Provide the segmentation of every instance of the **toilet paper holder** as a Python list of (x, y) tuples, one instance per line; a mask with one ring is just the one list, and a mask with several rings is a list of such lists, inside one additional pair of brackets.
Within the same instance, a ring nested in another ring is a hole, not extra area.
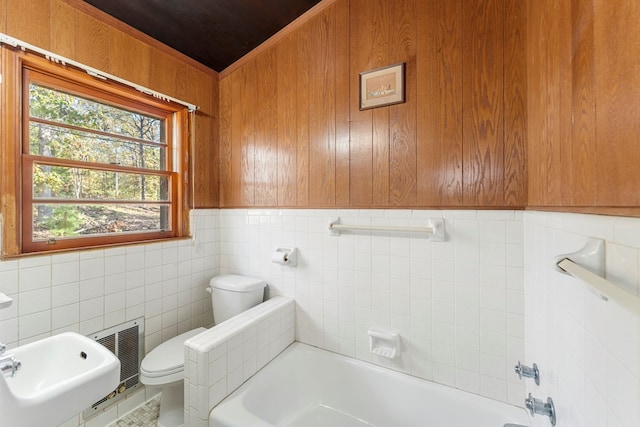
[(281, 247), (275, 249), (273, 253), (271, 259), (273, 263), (290, 266), (294, 267), (297, 266), (297, 248), (294, 247), (290, 248), (285, 247)]

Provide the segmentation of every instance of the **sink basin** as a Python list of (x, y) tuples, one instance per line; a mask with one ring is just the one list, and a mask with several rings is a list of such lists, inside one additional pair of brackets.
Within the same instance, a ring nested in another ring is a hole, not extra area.
[(103, 346), (91, 339), (75, 333), (68, 332), (57, 335), (6, 351), (5, 355), (12, 354), (23, 364), (13, 377), (6, 377), (0, 373), (0, 424), (10, 426), (57, 426), (104, 397), (118, 386), (120, 375), (120, 363), (116, 356)]

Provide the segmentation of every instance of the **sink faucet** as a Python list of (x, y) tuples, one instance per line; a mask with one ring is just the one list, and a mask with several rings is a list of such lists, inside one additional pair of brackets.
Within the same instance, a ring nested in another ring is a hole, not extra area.
[[(21, 362), (16, 359), (12, 354), (0, 357), (0, 371), (6, 376), (11, 376), (12, 378), (15, 374), (15, 372), (21, 368)], [(6, 345), (0, 342), (0, 356), (2, 356), (6, 351)]]

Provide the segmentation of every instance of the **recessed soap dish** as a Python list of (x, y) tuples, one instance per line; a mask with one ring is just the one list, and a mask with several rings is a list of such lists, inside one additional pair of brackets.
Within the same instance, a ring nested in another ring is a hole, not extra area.
[(396, 357), (400, 344), (400, 337), (398, 334), (389, 332), (372, 329), (368, 330), (370, 346), (370, 352), (377, 355), (387, 358), (392, 359)]

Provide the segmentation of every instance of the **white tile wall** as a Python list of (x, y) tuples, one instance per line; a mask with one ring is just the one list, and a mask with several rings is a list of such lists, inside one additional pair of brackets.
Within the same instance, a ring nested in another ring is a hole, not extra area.
[[(141, 316), (145, 316), (145, 344), (147, 352), (163, 341), (197, 326), (207, 326), (213, 324), (210, 297), (205, 290), (210, 278), (218, 273), (219, 246), (217, 242), (218, 210), (197, 210), (192, 212), (192, 228), (194, 238), (166, 243), (154, 243), (99, 250), (81, 251), (0, 261), (0, 291), (15, 299), (12, 306), (0, 311), (0, 341), (12, 347), (65, 331), (73, 331), (86, 334), (102, 330)], [(87, 425), (101, 425), (103, 418), (108, 423), (114, 421), (119, 411), (113, 409), (88, 421)], [(79, 416), (69, 421), (69, 425), (83, 425)]]
[[(606, 242), (606, 266), (608, 278), (634, 294), (638, 294), (640, 243), (640, 219), (559, 213), (526, 212), (524, 216), (526, 319), (525, 331), (526, 359), (529, 364), (535, 362), (540, 366), (542, 378), (540, 388), (529, 382), (526, 387), (535, 396), (544, 400), (549, 396), (553, 397), (558, 413), (558, 425), (570, 427), (636, 427), (640, 425), (640, 319), (637, 314), (628, 313), (613, 301), (603, 302), (581, 282), (553, 270), (552, 258), (556, 255), (573, 252), (582, 248), (587, 237), (603, 238)], [(548, 419), (534, 417), (536, 427), (548, 426)]]
[[(250, 210), (233, 209), (220, 211), (220, 273), (241, 273), (263, 278), (269, 283), (271, 294), (291, 296), (296, 299), (296, 340), (405, 372), (499, 400), (522, 405), (526, 389), (512, 372), (514, 363), (524, 358), (523, 247), (522, 213), (514, 211), (323, 210)], [(428, 218), (444, 218), (448, 238), (446, 242), (430, 242), (422, 236), (384, 233), (344, 233), (338, 237), (329, 236), (328, 223), (338, 215), (344, 224), (416, 226), (425, 225)], [(369, 353), (367, 330), (372, 327), (401, 333), (403, 346), (401, 356), (392, 362)], [(296, 246), (300, 250), (297, 269), (270, 262), (271, 251), (281, 246)]]
[[(13, 344), (24, 343), (64, 330), (88, 332), (146, 315), (147, 350), (189, 327), (211, 323), (209, 296), (201, 291), (210, 276), (219, 273), (242, 273), (267, 279), (271, 294), (295, 297), (297, 340), (520, 406), (528, 390), (539, 398), (554, 397), (562, 426), (640, 426), (640, 327), (638, 318), (595, 298), (580, 282), (552, 271), (550, 261), (554, 255), (579, 249), (588, 235), (607, 240), (607, 270), (610, 279), (639, 294), (640, 260), (640, 219), (556, 213), (495, 211), (325, 210), (197, 210), (194, 216), (195, 246), (186, 242), (0, 261), (0, 291), (14, 297), (14, 305), (0, 312), (0, 339)], [(339, 216), (347, 224), (422, 225), (428, 217), (445, 217), (448, 239), (445, 243), (431, 242), (421, 237), (378, 233), (361, 233), (330, 237), (327, 230), (329, 220)], [(402, 357), (393, 363), (369, 354), (366, 331), (370, 327), (399, 331), (403, 340)], [(516, 360), (539, 363), (543, 377), (540, 388), (517, 379), (511, 370)], [(270, 263), (270, 252), (278, 246), (297, 246), (301, 252), (297, 269)], [(208, 373), (213, 385), (222, 373), (220, 365), (211, 362)], [(244, 363), (227, 379), (235, 384), (245, 377)], [(204, 396), (214, 402), (225, 393), (214, 386)], [(536, 427), (549, 425), (546, 419), (535, 417)]]
[(295, 304), (291, 297), (275, 296), (267, 301), (192, 338), (185, 342), (185, 418), (185, 425), (192, 427), (208, 427), (209, 412), (220, 402), (294, 341), (295, 319)]

